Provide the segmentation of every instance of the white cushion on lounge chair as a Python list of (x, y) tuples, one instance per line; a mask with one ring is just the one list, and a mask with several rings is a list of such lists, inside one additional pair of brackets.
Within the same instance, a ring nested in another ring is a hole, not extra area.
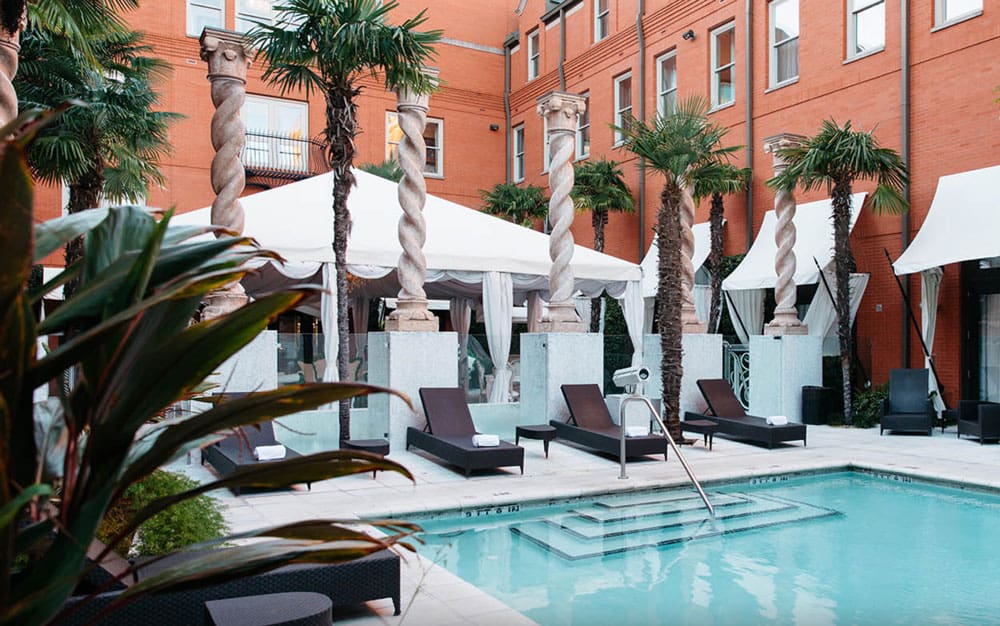
[(625, 431), (626, 437), (642, 437), (646, 436), (650, 434), (649, 428), (644, 426), (626, 426)]
[(475, 434), (472, 439), (474, 447), (498, 447), (500, 443), (499, 436), (494, 434)]
[(774, 416), (766, 417), (766, 423), (773, 425), (784, 425), (788, 424), (788, 420), (787, 416), (781, 415)]
[(285, 445), (274, 445), (258, 446), (254, 448), (254, 458), (260, 461), (276, 460), (285, 458), (286, 454), (286, 450)]

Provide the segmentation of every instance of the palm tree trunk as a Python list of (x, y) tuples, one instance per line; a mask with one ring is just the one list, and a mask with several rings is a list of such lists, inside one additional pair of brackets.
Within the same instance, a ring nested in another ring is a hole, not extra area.
[(681, 439), (679, 407), (682, 372), (682, 328), (681, 311), (683, 302), (681, 272), (681, 239), (680, 234), (679, 193), (672, 193), (669, 187), (665, 186), (661, 194), (661, 204), (657, 224), (657, 243), (659, 251), (659, 282), (657, 294), (659, 303), (659, 331), (661, 335), (661, 348), (662, 412), (665, 424), (672, 438), (677, 442)]
[[(104, 183), (103, 166), (100, 165), (83, 175), (75, 182), (69, 186), (69, 199), (67, 207), (68, 213), (73, 214), (94, 208), (99, 206)], [(81, 260), (84, 255), (84, 237), (78, 237), (66, 243), (65, 252), (65, 262), (67, 267)], [(69, 298), (77, 289), (79, 285), (79, 279), (72, 279), (64, 286), (65, 297)]]
[[(592, 210), (592, 224), (594, 232), (594, 251), (603, 252), (605, 239), (605, 228), (608, 221), (608, 211), (605, 209), (598, 209), (596, 208)], [(601, 318), (601, 297), (592, 298), (591, 305), (591, 311), (590, 332), (595, 333), (599, 331)]]
[(709, 258), (709, 264), (712, 270), (711, 283), (711, 303), (708, 324), (708, 332), (717, 332), (721, 315), (721, 296), (723, 245), (723, 234), (724, 202), (722, 193), (712, 193), (710, 216), (710, 230), (711, 246)]
[(835, 306), (838, 318), (838, 333), (840, 348), (840, 357), (843, 381), (844, 421), (847, 425), (852, 423), (852, 370), (853, 342), (850, 319), (850, 289), (849, 285), (850, 275), (854, 270), (855, 264), (850, 245), (851, 182), (850, 178), (836, 181), (832, 191), (833, 216), (835, 243), (836, 301)]
[[(329, 163), (334, 177), (333, 201), (334, 235), (333, 249), (335, 258), (336, 276), (338, 348), (337, 367), (339, 381), (345, 381), (348, 376), (349, 350), (348, 299), (346, 259), (347, 243), (351, 224), (347, 201), (350, 191), (356, 183), (352, 170), (355, 148), (354, 140), (357, 133), (357, 112), (356, 99), (360, 93), (348, 80), (332, 80), (328, 82), (326, 96), (326, 137)], [(350, 440), (350, 400), (341, 400), (339, 408), (340, 441)], [(324, 332), (333, 332), (333, 329), (324, 328)]]

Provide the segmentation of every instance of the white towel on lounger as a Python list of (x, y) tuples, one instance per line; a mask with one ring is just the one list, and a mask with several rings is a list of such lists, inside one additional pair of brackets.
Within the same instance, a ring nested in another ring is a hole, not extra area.
[(473, 436), (473, 445), (476, 447), (498, 447), (500, 442), (498, 435), (492, 434), (478, 434)]
[(626, 437), (643, 437), (649, 435), (649, 428), (644, 426), (627, 426), (625, 430)]
[(254, 449), (254, 458), (260, 461), (276, 460), (285, 458), (286, 454), (286, 450), (285, 445), (278, 445), (256, 446)]
[(766, 423), (773, 425), (784, 425), (788, 424), (788, 420), (787, 416), (781, 415), (777, 415), (766, 418)]

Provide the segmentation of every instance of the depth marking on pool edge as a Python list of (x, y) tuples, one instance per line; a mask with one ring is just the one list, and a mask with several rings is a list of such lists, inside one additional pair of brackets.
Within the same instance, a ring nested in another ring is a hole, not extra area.
[(469, 518), (513, 513), (520, 512), (521, 504), (512, 504), (508, 505), (487, 507), (476, 509), (463, 511), (463, 518)]

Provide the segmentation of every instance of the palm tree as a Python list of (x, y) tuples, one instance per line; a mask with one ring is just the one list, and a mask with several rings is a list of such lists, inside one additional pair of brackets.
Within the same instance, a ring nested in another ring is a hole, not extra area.
[(778, 154), (789, 163), (784, 172), (766, 183), (774, 188), (792, 191), (797, 185), (806, 191), (827, 187), (831, 196), (835, 242), (834, 252), (836, 280), (835, 308), (838, 316), (838, 331), (843, 382), (844, 418), (848, 425), (852, 420), (852, 384), (853, 338), (851, 333), (849, 276), (856, 268), (850, 242), (851, 195), (855, 180), (874, 180), (877, 184), (871, 196), (871, 207), (877, 213), (900, 213), (908, 210), (908, 203), (901, 193), (908, 179), (907, 168), (896, 151), (881, 147), (872, 132), (853, 131), (849, 120), (841, 127), (832, 119), (823, 122), (818, 133), (798, 146), (779, 150)]
[[(602, 159), (595, 161), (587, 161), (575, 167), (575, 184), (571, 194), (575, 207), (579, 210), (591, 210), (594, 233), (594, 250), (604, 252), (604, 234), (610, 211), (634, 213), (634, 202), (617, 161)], [(590, 332), (597, 332), (600, 321), (600, 297), (592, 299)]]
[[(303, 91), (307, 97), (315, 90), (323, 94), (326, 101), (326, 129), (327, 157), (333, 173), (334, 252), (337, 277), (338, 331), (338, 371), (340, 380), (347, 380), (349, 352), (346, 251), (351, 219), (346, 200), (356, 182), (352, 170), (355, 154), (355, 138), (358, 132), (357, 100), (361, 93), (361, 79), (381, 74), (387, 90), (406, 90), (412, 93), (428, 94), (436, 88), (437, 82), (422, 71), (434, 55), (433, 45), (441, 39), (442, 31), (417, 31), (426, 20), (424, 11), (398, 25), (387, 23), (387, 16), (399, 6), (396, 1), (362, 0), (287, 0), (273, 8), (279, 17), (275, 25), (260, 24), (247, 33), (247, 41), (258, 50), (257, 58), (264, 61), (263, 80), (279, 87), (282, 94), (292, 91)], [(350, 402), (340, 403), (340, 439), (350, 440)]]
[(696, 200), (711, 195), (709, 219), (710, 229), (710, 253), (707, 261), (712, 270), (711, 281), (711, 302), (708, 323), (709, 332), (717, 332), (721, 315), (721, 294), (723, 249), (724, 195), (737, 193), (746, 189), (751, 176), (751, 170), (747, 168), (738, 168), (727, 162), (716, 165), (720, 168), (717, 176), (705, 176), (697, 178), (694, 196)]
[(404, 174), (398, 163), (395, 160), (389, 159), (378, 163), (364, 163), (359, 165), (359, 169), (384, 179), (399, 183)]
[[(71, 108), (39, 133), (29, 152), (29, 163), (37, 180), (56, 185), (65, 182), (69, 189), (68, 213), (76, 213), (99, 206), (102, 197), (123, 201), (137, 202), (144, 198), (150, 183), (162, 185), (165, 181), (158, 164), (170, 151), (168, 125), (180, 115), (154, 109), (159, 101), (152, 82), (164, 77), (170, 66), (149, 55), (151, 48), (143, 44), (141, 33), (113, 29), (90, 43), (97, 69), (64, 38), (50, 30), (29, 27), (22, 38), (21, 70), (16, 80), (22, 108), (52, 108), (71, 100), (82, 100), (86, 105)], [(83, 240), (75, 239), (66, 246), (66, 264), (71, 265), (83, 256)], [(76, 281), (67, 287), (72, 292)]]
[(483, 211), (487, 213), (504, 219), (528, 228), (533, 228), (535, 220), (542, 219), (547, 216), (549, 200), (545, 195), (545, 190), (541, 187), (532, 185), (520, 186), (510, 183), (499, 183), (489, 190), (479, 190), (483, 201)]
[(674, 111), (664, 116), (657, 116), (650, 124), (633, 118), (617, 130), (623, 134), (622, 147), (645, 160), (645, 167), (664, 175), (665, 181), (660, 196), (661, 205), (657, 215), (656, 237), (659, 250), (659, 282), (657, 296), (659, 304), (659, 331), (661, 336), (663, 408), (665, 423), (673, 439), (681, 438), (679, 418), (681, 381), (683, 372), (681, 311), (683, 300), (681, 277), (681, 227), (680, 210), (685, 195), (707, 184), (709, 178), (723, 177), (728, 170), (719, 166), (739, 147), (721, 147), (721, 140), (727, 130), (706, 120), (707, 104), (702, 97), (689, 97), (681, 100)]

